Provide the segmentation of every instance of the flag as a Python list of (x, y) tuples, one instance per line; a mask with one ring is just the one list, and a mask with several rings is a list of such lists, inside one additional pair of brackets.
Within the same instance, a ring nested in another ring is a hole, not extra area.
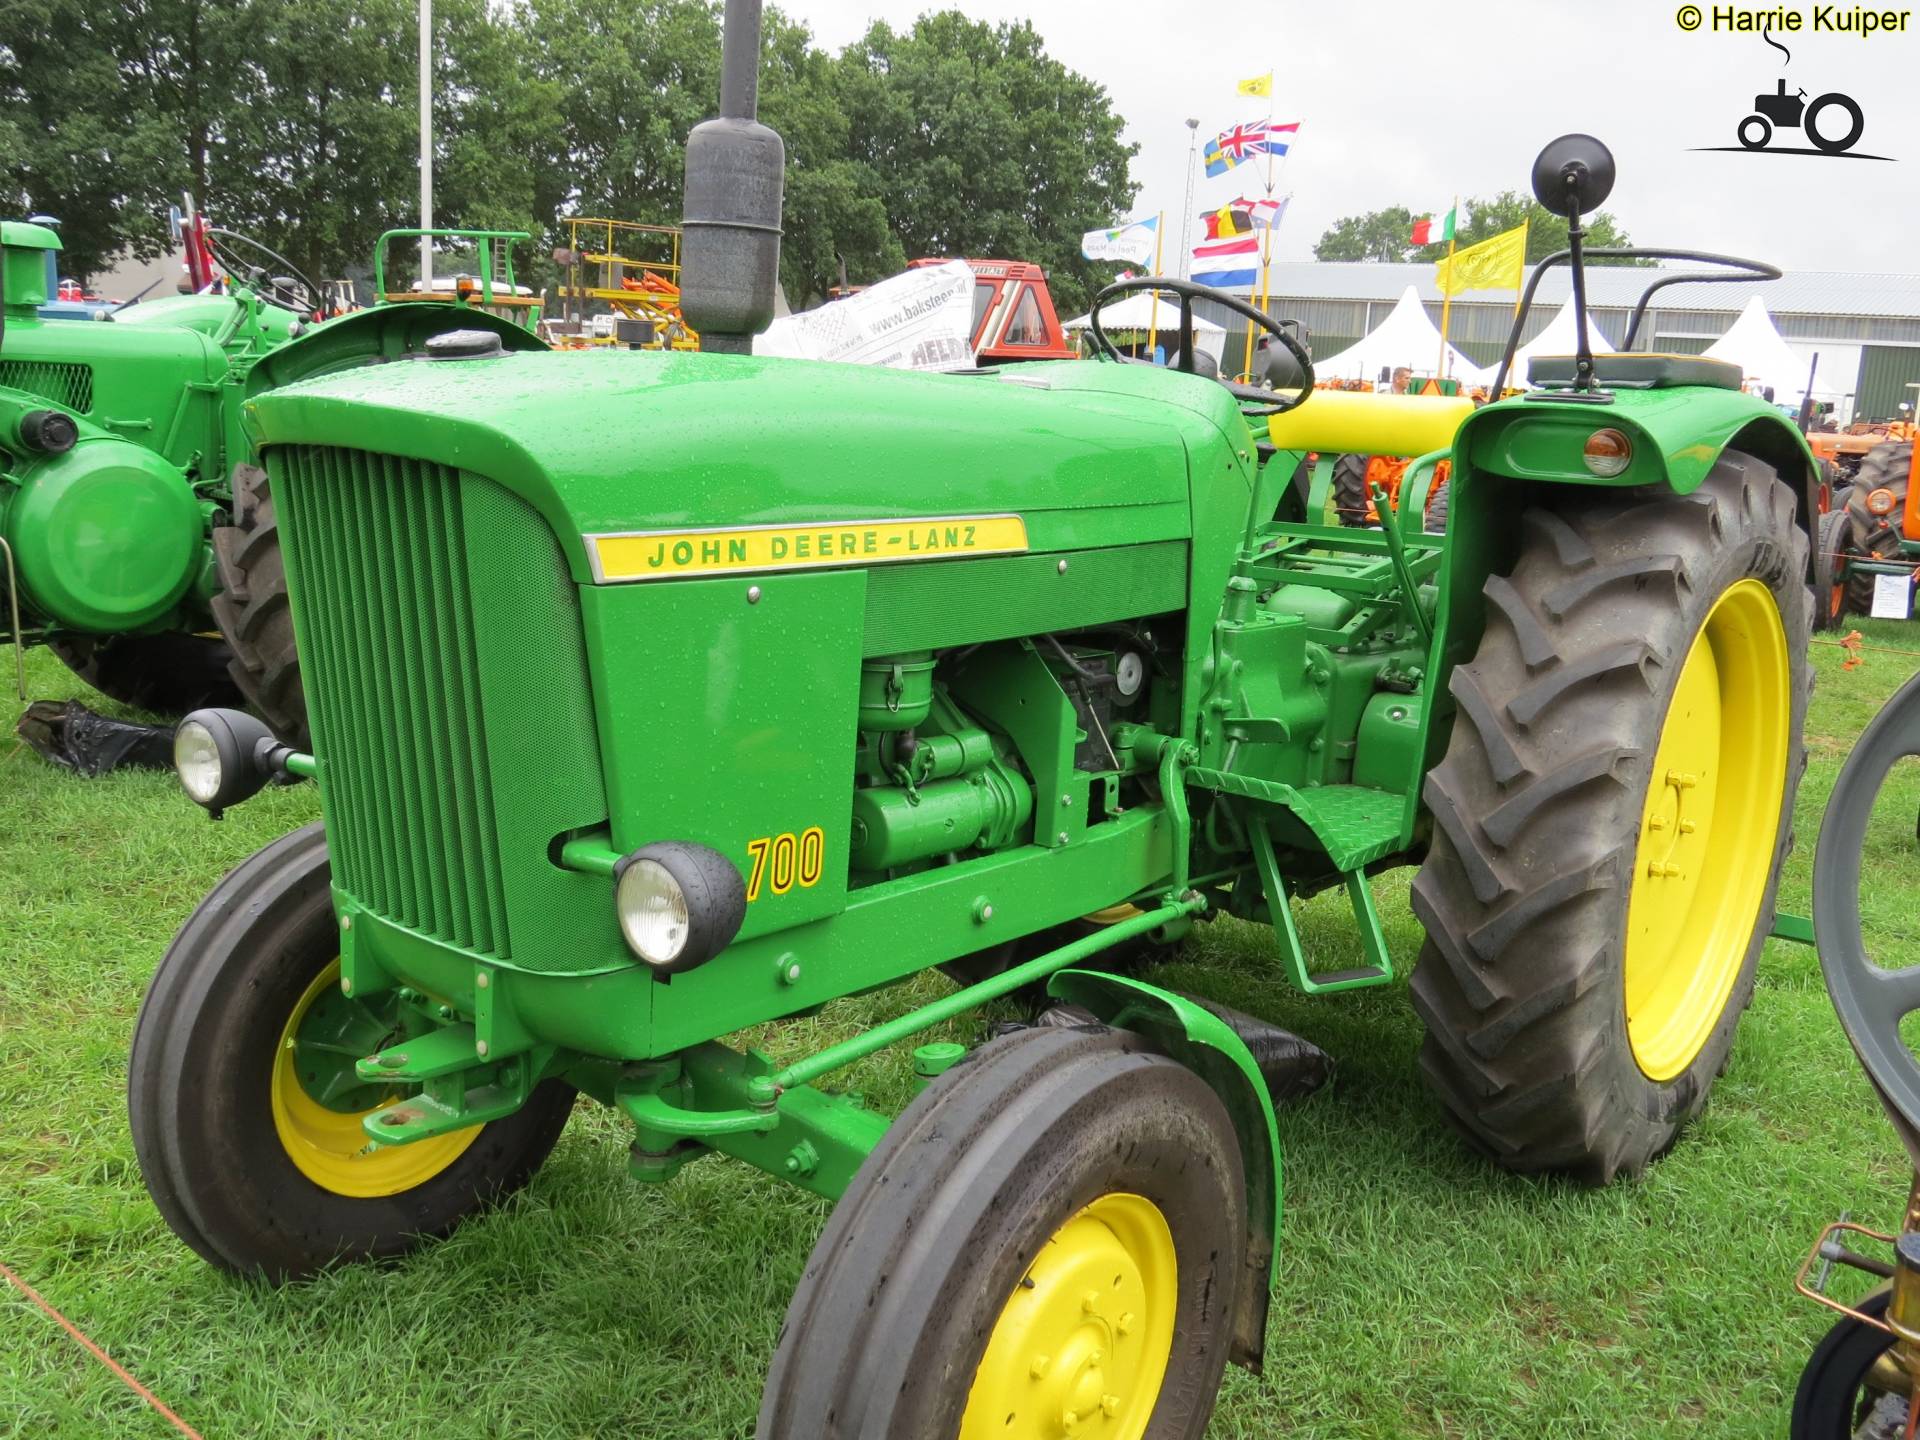
[(1284, 217), (1290, 197), (1275, 199), (1248, 199), (1243, 197), (1229, 203), (1234, 209), (1246, 211), (1252, 224), (1258, 228), (1269, 229), (1276, 228)]
[(1519, 290), (1524, 277), (1528, 227), (1524, 224), (1459, 252), (1450, 259), (1443, 258), (1436, 264), (1435, 283), (1442, 293), (1449, 296), (1476, 290)]
[(1082, 253), (1085, 259), (1145, 263), (1151, 260), (1156, 250), (1158, 215), (1142, 221), (1129, 222), (1114, 228), (1087, 232), (1083, 235)]
[(1236, 88), (1238, 95), (1265, 98), (1270, 98), (1272, 94), (1273, 72), (1269, 71), (1265, 74), (1240, 81)]
[(1210, 178), (1223, 174), (1249, 159), (1264, 154), (1285, 157), (1300, 126), (1300, 122), (1276, 123), (1256, 122), (1236, 126), (1220, 134), (1210, 141), (1203, 157), (1206, 175)]
[(1196, 283), (1217, 287), (1251, 286), (1258, 279), (1260, 242), (1249, 234), (1245, 237), (1201, 242), (1195, 245), (1192, 254), (1191, 278)]
[(1457, 205), (1445, 214), (1438, 233), (1434, 233), (1435, 222), (1431, 217), (1418, 219), (1413, 224), (1410, 244), (1417, 246), (1449, 242), (1456, 237)]
[(1255, 223), (1248, 201), (1234, 200), (1214, 211), (1208, 211), (1201, 217), (1204, 223), (1207, 240), (1229, 239), (1251, 234)]

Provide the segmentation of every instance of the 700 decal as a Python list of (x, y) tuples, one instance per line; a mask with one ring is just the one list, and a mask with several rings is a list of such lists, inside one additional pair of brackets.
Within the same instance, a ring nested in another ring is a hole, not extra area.
[(747, 845), (751, 868), (746, 887), (746, 897), (749, 902), (757, 900), (765, 889), (775, 895), (784, 895), (794, 888), (810, 888), (820, 881), (824, 865), (824, 831), (816, 825), (795, 834), (791, 832), (750, 840)]

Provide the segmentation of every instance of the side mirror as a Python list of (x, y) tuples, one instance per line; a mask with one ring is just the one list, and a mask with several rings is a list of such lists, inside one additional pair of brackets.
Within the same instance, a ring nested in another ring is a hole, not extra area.
[(1611, 193), (1617, 174), (1613, 155), (1605, 144), (1591, 135), (1573, 133), (1554, 139), (1541, 151), (1534, 164), (1531, 178), (1534, 195), (1545, 208), (1556, 214), (1587, 214), (1602, 205)]

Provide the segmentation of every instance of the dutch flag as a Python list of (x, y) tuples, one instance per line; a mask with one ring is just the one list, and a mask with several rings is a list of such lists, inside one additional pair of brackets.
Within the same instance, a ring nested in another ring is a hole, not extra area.
[(1191, 279), (1197, 283), (1218, 288), (1250, 286), (1258, 280), (1260, 241), (1251, 234), (1242, 237), (1213, 241), (1203, 241), (1195, 245), (1192, 254)]

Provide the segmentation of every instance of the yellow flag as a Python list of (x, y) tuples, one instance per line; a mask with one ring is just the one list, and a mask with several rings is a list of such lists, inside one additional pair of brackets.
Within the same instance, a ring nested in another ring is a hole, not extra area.
[(1442, 259), (1436, 263), (1435, 284), (1444, 295), (1454, 295), (1469, 291), (1510, 289), (1518, 291), (1524, 279), (1528, 226), (1523, 225), (1456, 253), (1451, 259)]
[(1263, 75), (1243, 80), (1237, 84), (1237, 93), (1241, 96), (1272, 97), (1273, 73), (1270, 71)]

